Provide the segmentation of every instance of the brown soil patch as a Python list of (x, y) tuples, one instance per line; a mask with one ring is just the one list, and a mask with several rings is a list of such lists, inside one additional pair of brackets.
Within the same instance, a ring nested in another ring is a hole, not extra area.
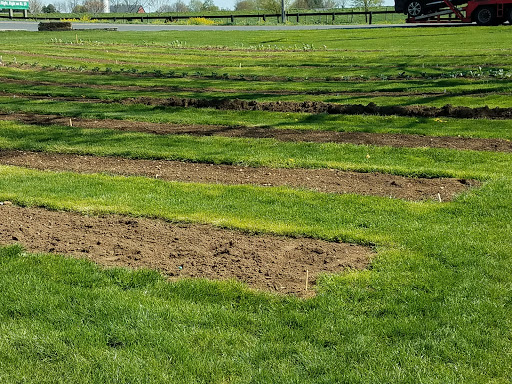
[(368, 265), (371, 252), (368, 248), (356, 245), (330, 242), (306, 238), (291, 238), (268, 235), (248, 235), (238, 231), (221, 229), (206, 225), (174, 224), (159, 220), (118, 216), (95, 217), (83, 216), (75, 213), (50, 211), (38, 208), (23, 208), (5, 204), (0, 206), (0, 244), (20, 243), (32, 252), (50, 252), (87, 258), (105, 266), (120, 266), (157, 269), (173, 279), (184, 278), (205, 278), (219, 280), (236, 279), (247, 283), (250, 287), (284, 294), (293, 294), (299, 296), (312, 296), (314, 291), (305, 291), (306, 272), (308, 273), (310, 286), (314, 285), (318, 275), (322, 273), (338, 273), (348, 268), (363, 269)]
[[(356, 132), (312, 131), (288, 129), (274, 129), (270, 127), (236, 127), (205, 125), (192, 125), (186, 126), (180, 125), (105, 119), (100, 120), (76, 118), (72, 118), (72, 126), (88, 129), (113, 129), (123, 131), (142, 132), (156, 134), (184, 134), (198, 136), (208, 136), (215, 135), (229, 137), (262, 138), (270, 138), (282, 141), (290, 141), (347, 143), (359, 145), (369, 145), (399, 147), (420, 147), (443, 148), (465, 150), (512, 152), (512, 141), (501, 139), (493, 139), (427, 136), (411, 134), (388, 134)], [(43, 125), (70, 125), (70, 118), (54, 115), (21, 114), (23, 113), (0, 114), (0, 120), (15, 120), (30, 124)]]
[(299, 188), (305, 188), (328, 193), (350, 193), (400, 198), (410, 200), (440, 199), (445, 202), (472, 186), (476, 186), (480, 184), (473, 180), (438, 178), (434, 179), (410, 178), (388, 174), (347, 172), (329, 169), (307, 169), (257, 168), (227, 165), (218, 165), (159, 160), (138, 160), (115, 157), (102, 157), (15, 151), (0, 151), (0, 164), (20, 166), (44, 170), (68, 171), (86, 173), (96, 173), (100, 172), (124, 175), (138, 175), (173, 181), (202, 183), (237, 184), (248, 184), (264, 186), (287, 186)]

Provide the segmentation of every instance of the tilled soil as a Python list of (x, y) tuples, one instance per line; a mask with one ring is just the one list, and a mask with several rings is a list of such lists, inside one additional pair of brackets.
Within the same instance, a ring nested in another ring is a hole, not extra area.
[(330, 242), (306, 238), (292, 238), (268, 235), (248, 235), (238, 231), (222, 229), (206, 225), (173, 224), (160, 220), (119, 216), (93, 217), (67, 212), (50, 211), (39, 208), (22, 208), (5, 202), (0, 205), (0, 245), (20, 243), (30, 252), (50, 252), (86, 258), (105, 266), (120, 266), (157, 269), (172, 279), (199, 277), (218, 280), (235, 279), (247, 283), (250, 287), (263, 290), (306, 297), (315, 294), (312, 290), (306, 291), (306, 274), (310, 288), (315, 284), (317, 276), (322, 273), (337, 273), (347, 269), (364, 269), (369, 263), (372, 252), (368, 248), (357, 245)]
[(388, 174), (347, 172), (329, 169), (311, 169), (257, 168), (237, 166), (179, 162), (175, 161), (129, 159), (118, 157), (99, 157), (91, 156), (0, 150), (0, 164), (20, 166), (44, 170), (68, 171), (86, 173), (96, 173), (100, 172), (124, 175), (138, 175), (174, 181), (204, 183), (235, 184), (250, 184), (264, 186), (286, 186), (311, 189), (322, 192), (335, 193), (351, 193), (399, 198), (410, 200), (440, 199), (447, 202), (456, 195), (479, 183), (473, 180), (440, 178), (433, 179), (419, 178), (410, 178)]
[(285, 129), (276, 129), (269, 127), (236, 127), (208, 125), (182, 125), (106, 119), (96, 120), (92, 119), (72, 118), (53, 115), (44, 115), (19, 113), (5, 114), (0, 113), (0, 120), (13, 120), (36, 125), (72, 125), (76, 127), (90, 129), (113, 129), (123, 131), (132, 131), (156, 134), (184, 134), (198, 136), (209, 136), (213, 135), (229, 137), (260, 138), (271, 138), (281, 141), (328, 142), (397, 147), (421, 147), (444, 148), (464, 150), (512, 152), (512, 140), (494, 139), (426, 136), (410, 134), (388, 134), (357, 132), (344, 132)]

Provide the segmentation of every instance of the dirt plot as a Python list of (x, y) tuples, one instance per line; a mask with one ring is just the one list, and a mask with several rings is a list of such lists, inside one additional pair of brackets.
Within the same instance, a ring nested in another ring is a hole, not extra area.
[(0, 114), (0, 120), (13, 120), (36, 125), (70, 125), (70, 120), (75, 127), (90, 129), (113, 129), (122, 131), (141, 132), (156, 134), (184, 134), (198, 136), (206, 136), (215, 135), (229, 137), (260, 138), (270, 138), (282, 141), (291, 141), (348, 143), (352, 144), (400, 147), (421, 147), (444, 148), (465, 150), (512, 152), (512, 141), (501, 139), (465, 138), (461, 137), (439, 137), (408, 134), (382, 134), (378, 133), (319, 131), (287, 129), (275, 129), (271, 127), (254, 127), (202, 125), (182, 125), (106, 119), (99, 120), (65, 117), (54, 115), (22, 114), (23, 113)]
[(87, 173), (101, 172), (125, 175), (139, 175), (174, 181), (204, 183), (235, 184), (250, 184), (264, 186), (286, 186), (311, 189), (322, 192), (337, 193), (351, 193), (399, 198), (411, 200), (439, 199), (447, 201), (470, 187), (480, 185), (476, 180), (439, 178), (435, 179), (411, 178), (387, 174), (347, 172), (329, 169), (309, 169), (257, 168), (227, 165), (202, 164), (160, 160), (138, 160), (115, 157), (103, 157), (16, 151), (0, 151), (0, 164), (20, 166), (44, 170), (69, 171)]
[(330, 242), (306, 238), (292, 238), (268, 235), (249, 235), (238, 231), (222, 229), (206, 225), (174, 224), (159, 220), (118, 216), (93, 217), (67, 212), (50, 211), (39, 208), (24, 208), (2, 203), (0, 207), (0, 244), (20, 243), (30, 252), (50, 252), (87, 258), (102, 265), (157, 269), (173, 279), (183, 278), (236, 279), (246, 283), (253, 288), (301, 296), (311, 296), (315, 292), (306, 290), (306, 273), (311, 287), (314, 283), (320, 273), (336, 273), (348, 269), (364, 269), (368, 265), (372, 253), (370, 249), (358, 245)]

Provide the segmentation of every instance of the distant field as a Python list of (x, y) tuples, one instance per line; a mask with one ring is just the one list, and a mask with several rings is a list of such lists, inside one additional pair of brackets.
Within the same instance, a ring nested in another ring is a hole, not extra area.
[(0, 34), (0, 304), (0, 382), (181, 383), (508, 383), (512, 377), (511, 268), (512, 244), (512, 60), (508, 50), (512, 29), (504, 27), (320, 31), (118, 33), (114, 32), (13, 32)]

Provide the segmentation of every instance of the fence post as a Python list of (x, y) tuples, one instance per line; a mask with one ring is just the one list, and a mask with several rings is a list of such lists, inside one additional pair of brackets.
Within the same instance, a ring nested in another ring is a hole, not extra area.
[(372, 19), (373, 13), (374, 12), (370, 11), (369, 16), (369, 23), (371, 26), (372, 23)]
[(298, 24), (299, 22), (299, 12), (297, 12), (296, 20)]
[(263, 21), (266, 22), (266, 16), (267, 15), (263, 14)]
[(14, 15), (13, 9), (9, 9), (8, 12), (9, 18), (12, 19)]
[(231, 15), (231, 23), (234, 23), (234, 17), (235, 16)]

